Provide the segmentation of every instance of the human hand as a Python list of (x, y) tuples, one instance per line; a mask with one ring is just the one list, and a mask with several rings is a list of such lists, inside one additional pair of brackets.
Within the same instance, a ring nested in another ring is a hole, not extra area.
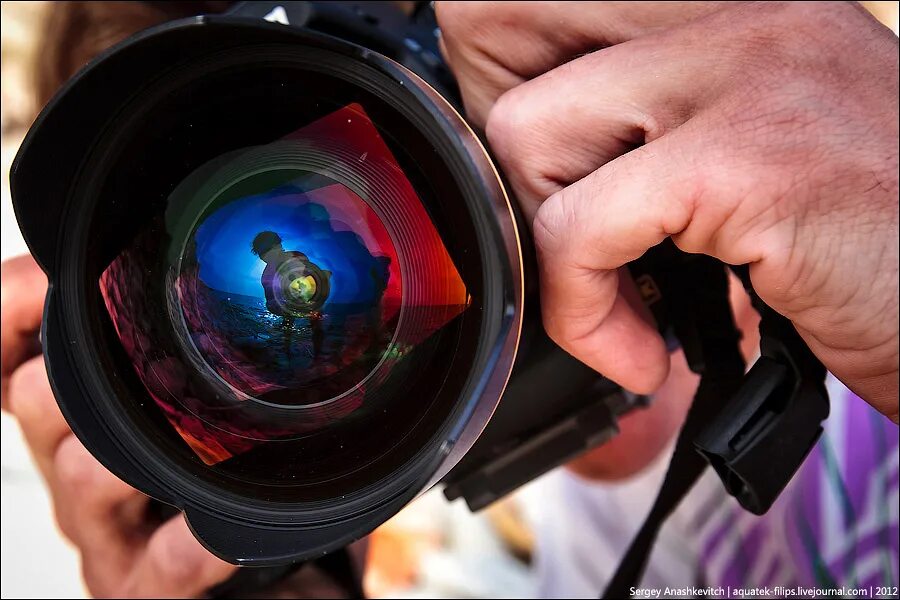
[[(692, 371), (682, 350), (678, 349), (670, 354), (670, 368), (664, 383), (654, 392), (652, 400), (646, 408), (624, 414), (618, 423), (619, 433), (606, 442), (587, 451), (575, 458), (566, 465), (572, 471), (587, 479), (597, 481), (614, 481), (626, 479), (648, 467), (662, 453), (672, 448), (672, 443), (681, 427), (695, 396), (700, 377)], [(729, 291), (730, 303), (736, 326), (741, 334), (740, 349), (745, 362), (750, 363), (759, 354), (759, 314), (753, 309), (750, 298), (735, 275), (731, 275)]]
[(896, 422), (898, 418), (898, 47), (896, 37), (853, 3), (442, 3), (437, 8), (445, 52), (458, 78), (471, 119), (485, 127), (488, 140), (533, 225), (541, 270), (544, 325), (557, 343), (590, 366), (636, 392), (650, 393), (665, 379), (669, 362), (662, 339), (619, 294), (617, 269), (669, 236), (684, 251), (711, 255), (731, 264), (747, 264), (759, 297), (791, 320), (822, 362), (850, 388)]
[(113, 475), (91, 456), (66, 424), (52, 393), (42, 357), (33, 353), (47, 287), (46, 278), (30, 257), (22, 256), (2, 263), (2, 341), (3, 407), (17, 418), (36, 464), (48, 486), (60, 531), (79, 549), (85, 585), (92, 595), (100, 597), (189, 597), (202, 595), (204, 591), (230, 576), (235, 567), (213, 556), (194, 538), (181, 515), (162, 522), (149, 511), (150, 499)]

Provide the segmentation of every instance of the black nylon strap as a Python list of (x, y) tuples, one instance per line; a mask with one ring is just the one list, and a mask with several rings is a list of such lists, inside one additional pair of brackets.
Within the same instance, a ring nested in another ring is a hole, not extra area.
[(630, 588), (639, 584), (651, 551), (661, 526), (703, 473), (708, 465), (705, 459), (695, 450), (693, 440), (707, 422), (715, 415), (722, 404), (722, 399), (730, 396), (737, 388), (740, 380), (726, 379), (704, 376), (677, 442), (667, 473), (652, 509), (619, 565), (603, 596), (605, 598), (627, 598), (631, 596)]
[(603, 595), (608, 598), (630, 597), (632, 588), (638, 585), (654, 542), (663, 523), (711, 462), (725, 487), (745, 509), (758, 515), (766, 512), (796, 472), (822, 432), (822, 423), (830, 411), (824, 382), (826, 370), (804, 342), (790, 321), (765, 305), (753, 290), (747, 266), (732, 267), (748, 292), (760, 317), (761, 357), (746, 376), (738, 346), (739, 335), (730, 313), (725, 266), (712, 259), (681, 254), (668, 239), (630, 267), (646, 302), (649, 297), (662, 331), (679, 340), (693, 371), (701, 374), (701, 383), (677, 440), (675, 450), (657, 499)]
[(692, 370), (701, 374), (700, 384), (679, 436), (663, 483), (649, 514), (631, 544), (604, 593), (603, 598), (626, 598), (631, 596), (631, 588), (639, 584), (649, 556), (661, 526), (706, 469), (708, 462), (695, 450), (694, 440), (708, 422), (716, 416), (724, 403), (741, 385), (745, 365), (739, 349), (740, 334), (734, 322), (728, 298), (728, 279), (724, 264), (708, 257), (682, 254), (667, 241), (629, 268), (637, 280), (652, 277), (655, 288), (665, 306), (666, 313), (656, 315), (671, 324), (675, 337), (680, 341)]

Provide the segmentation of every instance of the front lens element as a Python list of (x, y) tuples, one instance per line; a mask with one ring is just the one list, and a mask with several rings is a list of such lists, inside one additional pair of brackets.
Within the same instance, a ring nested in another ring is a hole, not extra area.
[(383, 221), (362, 198), (345, 186), (317, 173), (280, 169), (281, 176), (292, 179), (272, 184), (270, 172), (244, 179), (240, 184), (265, 186), (264, 191), (215, 204), (189, 236), (184, 249), (173, 249), (180, 256), (177, 281), (178, 303), (189, 341), (210, 370), (240, 393), (263, 400), (274, 391), (279, 391), (277, 404), (292, 406), (325, 402), (356, 388), (374, 371), (393, 342), (401, 320), (403, 291), (400, 256)]
[[(216, 465), (268, 443), (305, 439), (363, 419), (381, 418), (397, 409), (396, 397), (405, 395), (415, 377), (427, 377), (442, 337), (449, 322), (460, 317), (470, 303), (468, 290), (415, 190), (360, 103), (336, 109), (269, 143), (230, 151), (200, 165), (171, 191), (164, 213), (113, 260), (101, 277), (100, 288), (117, 335), (140, 381), (181, 438), (206, 465)], [(162, 276), (164, 300), (151, 294), (156, 276)], [(402, 418), (416, 423), (415, 411), (428, 408), (425, 404)]]

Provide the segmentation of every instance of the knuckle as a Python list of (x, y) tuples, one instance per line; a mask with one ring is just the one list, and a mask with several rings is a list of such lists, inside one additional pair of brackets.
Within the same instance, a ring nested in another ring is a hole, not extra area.
[(573, 356), (580, 359), (583, 358), (581, 350), (580, 335), (573, 329), (571, 320), (563, 317), (555, 312), (545, 311), (542, 318), (543, 326), (549, 338), (561, 348), (565, 350)]
[(513, 182), (523, 201), (542, 201), (560, 190), (569, 178), (566, 172), (570, 165), (576, 162), (566, 151), (566, 136), (561, 132), (565, 125), (557, 121), (558, 116), (552, 110), (548, 112), (545, 98), (547, 90), (543, 83), (529, 82), (512, 88), (501, 95), (489, 112), (485, 129), (488, 142), (505, 172)]
[(549, 200), (540, 206), (535, 216), (533, 224), (533, 242), (537, 251), (539, 256), (552, 252), (559, 242), (557, 220), (556, 215), (551, 215), (548, 206)]
[(555, 153), (551, 150), (558, 142), (553, 132), (553, 125), (547, 120), (552, 118), (540, 106), (526, 84), (509, 90), (501, 96), (489, 112), (485, 130), (489, 144), (505, 171), (515, 183), (520, 193), (537, 200), (543, 200), (560, 188), (556, 168)]
[(509, 90), (498, 98), (488, 115), (485, 131), (490, 145), (500, 156), (501, 160), (515, 162), (522, 159), (520, 143), (527, 135), (535, 120), (535, 111), (521, 86)]
[(565, 189), (551, 195), (537, 210), (533, 225), (533, 233), (534, 243), (539, 255), (543, 257), (553, 255), (552, 261), (560, 262), (560, 255), (564, 248), (567, 241), (571, 241), (576, 232), (577, 212), (571, 192)]
[[(213, 556), (190, 536), (159, 535), (152, 539), (148, 545), (146, 559), (152, 572), (157, 573), (175, 589), (182, 588), (188, 585), (202, 572), (204, 561)], [(180, 526), (187, 527), (182, 519)]]

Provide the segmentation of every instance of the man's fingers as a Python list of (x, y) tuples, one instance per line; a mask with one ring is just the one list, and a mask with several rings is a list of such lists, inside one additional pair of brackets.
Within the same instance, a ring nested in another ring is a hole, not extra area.
[(63, 503), (73, 506), (80, 520), (87, 521), (94, 519), (111, 523), (119, 516), (119, 506), (135, 497), (146, 497), (113, 474), (100, 464), (74, 435), (70, 435), (60, 443), (54, 461), (54, 479), (51, 484)]
[(148, 498), (120, 480), (97, 461), (71, 433), (61, 441), (54, 457), (49, 482), (57, 522), (62, 533), (76, 544), (82, 554), (82, 572), (86, 586), (95, 596), (116, 597), (126, 573), (130, 572), (139, 549), (146, 539), (148, 525), (144, 518)]
[[(756, 219), (750, 227), (737, 227), (730, 220), (744, 209), (722, 201), (730, 193), (740, 192), (744, 181), (722, 175), (735, 172), (735, 157), (710, 160), (718, 155), (713, 144), (696, 145), (697, 129), (704, 125), (692, 122), (664, 137), (613, 160), (586, 177), (551, 196), (537, 211), (534, 226), (534, 237), (540, 263), (542, 302), (546, 330), (559, 345), (587, 364), (634, 392), (650, 392), (663, 382), (668, 364), (662, 338), (633, 307), (623, 300), (617, 269), (640, 257), (646, 251), (670, 236), (683, 251), (708, 254), (731, 264), (758, 263), (766, 258), (756, 250), (778, 245), (761, 241), (761, 232), (774, 232), (766, 219)], [(764, 180), (749, 173), (744, 177), (756, 183)]]
[(236, 567), (214, 556), (199, 543), (191, 533), (183, 516), (179, 515), (171, 519), (157, 529), (150, 539), (123, 590), (124, 596), (183, 597), (194, 597), (230, 576)]
[(49, 484), (53, 496), (57, 520), (62, 532), (85, 552), (105, 554), (110, 547), (117, 553), (129, 545), (139, 523), (130, 518), (125, 523), (120, 508), (137, 499), (145, 504), (147, 498), (119, 479), (96, 460), (73, 434), (62, 439), (55, 455)]
[[(617, 270), (671, 234), (684, 249), (704, 250), (726, 215), (716, 211), (714, 202), (707, 202), (688, 232), (697, 198), (698, 166), (690, 161), (696, 143), (679, 144), (679, 129), (689, 129), (699, 110), (713, 103), (722, 92), (719, 82), (736, 68), (728, 56), (710, 55), (707, 22), (726, 17), (716, 5), (704, 5), (677, 15), (661, 5), (643, 4), (635, 21), (622, 17), (615, 6), (577, 11), (579, 23), (565, 23), (564, 7), (553, 5), (560, 19), (541, 17), (513, 43), (495, 45), (513, 54), (498, 56), (492, 47), (454, 51), (452, 34), (445, 42), (456, 68), (465, 73), (488, 74), (487, 83), (469, 82), (479, 103), (491, 102), (492, 90), (516, 86), (496, 100), (487, 119), (487, 137), (529, 218), (537, 215), (534, 226), (541, 270), (543, 312), (546, 329), (559, 344), (581, 360), (635, 392), (650, 392), (663, 382), (670, 362), (658, 332), (622, 296)], [(504, 35), (504, 26), (530, 17), (527, 7), (521, 16), (484, 19), (488, 40)], [(556, 31), (566, 31), (566, 40), (556, 40)], [(481, 10), (474, 7), (458, 8), (461, 13)], [(726, 40), (739, 46), (745, 39)], [(592, 52), (573, 59), (574, 53)]]
[(635, 259), (669, 235), (684, 231), (692, 215), (692, 191), (686, 173), (666, 150), (665, 143), (660, 140), (615, 160), (591, 175), (553, 195), (538, 210), (534, 225), (534, 234), (540, 265), (544, 325), (551, 337), (563, 348), (593, 368), (635, 392), (649, 393), (662, 383), (667, 373), (669, 362), (664, 342), (654, 328), (621, 295), (618, 268)]
[(0, 318), (4, 326), (0, 330), (0, 371), (2, 371), (2, 407), (7, 410), (9, 377), (22, 362), (39, 352), (38, 336), (47, 286), (46, 276), (30, 256), (21, 256), (4, 261), (0, 267)]
[(639, 146), (656, 140), (681, 126), (721, 93), (719, 78), (736, 68), (720, 56), (710, 54), (697, 41), (697, 26), (690, 25), (654, 36), (637, 39), (582, 56), (516, 87), (499, 98), (489, 114), (486, 131), (492, 149), (507, 175), (526, 214), (531, 217), (541, 202), (562, 188), (581, 179), (613, 159)]
[(704, 17), (734, 3), (714, 2), (600, 2), (594, 3), (572, 2), (438, 2), (435, 7), (442, 34), (442, 48), (460, 83), (469, 119), (477, 126), (483, 126), (493, 103), (506, 91), (582, 54), (678, 26)]
[(50, 386), (42, 355), (26, 360), (11, 376), (9, 382), (9, 409), (18, 421), (36, 463), (46, 479), (50, 480), (53, 458), (60, 443), (65, 437), (71, 435), (71, 431), (59, 408)]

